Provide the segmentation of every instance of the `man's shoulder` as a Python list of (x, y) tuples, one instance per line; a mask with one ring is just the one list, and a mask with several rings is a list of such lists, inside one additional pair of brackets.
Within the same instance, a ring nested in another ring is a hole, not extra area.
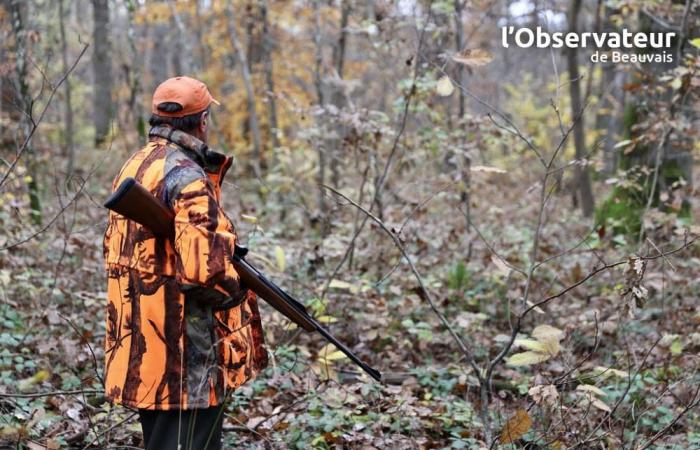
[(168, 146), (168, 149), (165, 159), (164, 172), (164, 178), (166, 197), (167, 201), (171, 207), (174, 201), (182, 190), (189, 185), (197, 181), (201, 181), (205, 185), (209, 183), (209, 178), (204, 169), (183, 152), (177, 145)]

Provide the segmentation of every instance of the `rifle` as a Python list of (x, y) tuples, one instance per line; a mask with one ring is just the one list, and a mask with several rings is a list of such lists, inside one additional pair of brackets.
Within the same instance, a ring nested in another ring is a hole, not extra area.
[[(374, 379), (381, 382), (381, 373), (360, 360), (352, 351), (333, 336), (307, 312), (303, 305), (267, 278), (245, 259), (248, 249), (236, 244), (232, 259), (232, 263), (240, 278), (243, 285), (254, 292), (274, 308), (307, 332), (319, 332), (326, 340), (330, 342)], [(127, 177), (108, 198), (104, 204), (105, 207), (147, 228), (156, 236), (172, 239), (174, 235), (174, 213), (160, 200), (152, 194), (133, 178)]]

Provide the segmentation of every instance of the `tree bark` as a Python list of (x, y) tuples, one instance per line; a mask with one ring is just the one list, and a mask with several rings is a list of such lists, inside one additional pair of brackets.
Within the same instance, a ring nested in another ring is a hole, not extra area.
[[(464, 45), (464, 33), (462, 21), (463, 7), (463, 0), (455, 0), (455, 36), (456, 52), (462, 52)], [(456, 89), (459, 93), (459, 118), (462, 119), (465, 114), (465, 95), (463, 89)], [(461, 87), (464, 85), (464, 66), (461, 64), (457, 64), (457, 81)]]
[[(30, 91), (27, 68), (28, 62), (29, 43), (27, 37), (26, 22), (30, 16), (28, 10), (30, 4), (17, 0), (11, 2), (11, 17), (12, 29), (15, 36), (15, 46), (16, 62), (15, 67), (17, 79), (18, 104), (23, 113), (20, 123), (26, 137), (30, 133), (31, 123), (31, 112), (33, 100)], [(32, 220), (36, 225), (40, 225), (42, 221), (42, 211), (38, 181), (39, 175), (35, 152), (29, 141), (26, 148), (27, 169), (30, 176), (27, 185), (29, 196), (31, 216)]]
[(170, 73), (168, 62), (168, 49), (166, 43), (169, 27), (168, 23), (157, 22), (150, 28), (149, 39), (153, 44), (146, 59), (149, 62), (152, 81), (150, 88), (151, 92), (158, 85), (167, 79)]
[(111, 50), (109, 28), (109, 0), (92, 0), (93, 10), (93, 44), (94, 48), (93, 59), (94, 85), (94, 115), (95, 141), (96, 145), (101, 145), (107, 137), (110, 131), (113, 112), (111, 93), (112, 87), (112, 68), (110, 54)]
[(339, 78), (343, 79), (343, 72), (345, 59), (345, 55), (347, 36), (347, 29), (349, 17), (351, 9), (351, 5), (349, 0), (341, 0), (341, 10), (340, 31), (338, 44), (334, 50), (334, 65)]
[(137, 49), (136, 42), (136, 29), (134, 21), (134, 14), (138, 6), (132, 3), (127, 7), (127, 39), (131, 56), (129, 64), (125, 65), (127, 82), (129, 90), (128, 113), (137, 129), (140, 139), (145, 140), (147, 136), (146, 123), (140, 106), (139, 99), (142, 89), (141, 76), (142, 78), (142, 52)]
[[(347, 0), (342, 0), (340, 6), (341, 10), (339, 28), (339, 35), (338, 40), (333, 49), (333, 66), (336, 72), (335, 83), (330, 83), (331, 95), (331, 102), (339, 111), (347, 107), (348, 102), (346, 97), (345, 86), (343, 80), (343, 76), (347, 42), (347, 28), (349, 19), (351, 12), (351, 1)], [(347, 132), (346, 128), (342, 123), (338, 122), (333, 126), (335, 133), (330, 133), (325, 145), (330, 165), (331, 179), (331, 184), (338, 189), (341, 179), (339, 149)]]
[[(578, 63), (578, 53), (577, 48), (573, 47), (566, 50), (569, 76), (570, 80), (569, 87), (571, 102), (572, 121), (575, 120), (573, 131), (574, 136), (575, 154), (577, 159), (582, 159), (586, 157), (585, 133), (585, 128), (582, 99), (581, 98), (581, 80)], [(595, 211), (595, 206), (589, 170), (587, 166), (578, 165), (576, 168), (576, 186), (574, 187), (578, 192), (583, 213), (585, 217), (591, 217)], [(581, 0), (572, 0), (568, 15), (569, 31), (573, 33), (578, 33), (578, 28), (577, 22), (581, 6)]]
[[(318, 103), (322, 108), (325, 104), (325, 100), (321, 72), (323, 63), (322, 46), (321, 25), (320, 0), (313, 0), (314, 16), (314, 32), (315, 54), (314, 83), (316, 90)], [(318, 163), (317, 183), (320, 187), (325, 184), (326, 160), (326, 151), (323, 144), (324, 139), (319, 137), (317, 145)], [(323, 189), (319, 188), (318, 204), (321, 227), (321, 234), (324, 238), (328, 233), (327, 206)]]
[[(73, 171), (75, 150), (74, 149), (74, 118), (72, 104), (72, 95), (70, 77), (64, 81), (64, 93), (65, 97), (64, 110), (64, 116), (65, 124), (64, 132), (63, 153), (67, 160), (66, 167), (67, 176), (69, 179)], [(68, 47), (65, 29), (65, 21), (64, 0), (59, 0), (58, 4), (59, 8), (59, 29), (61, 41), (62, 57), (62, 67), (63, 73), (69, 72), (68, 57)]]
[(173, 20), (176, 25), (174, 31), (175, 50), (173, 53), (173, 67), (176, 75), (185, 75), (197, 73), (198, 69), (193, 63), (193, 50), (188, 37), (189, 31), (180, 15), (174, 2), (169, 0), (168, 4), (170, 8)]
[(258, 118), (256, 112), (254, 91), (251, 78), (246, 52), (241, 43), (236, 30), (236, 17), (233, 4), (229, 1), (226, 9), (228, 29), (232, 44), (234, 48), (241, 70), (245, 88), (247, 95), (248, 121), (249, 129), (252, 136), (254, 150), (253, 159), (253, 169), (258, 177), (260, 177), (261, 156), (261, 141)]
[[(465, 138), (463, 134), (460, 137), (460, 147), (463, 157), (460, 173), (462, 184), (462, 191), (460, 194), (460, 199), (464, 212), (467, 232), (471, 233), (471, 218), (470, 181), (471, 159), (465, 147)], [(455, 0), (455, 40), (456, 52), (461, 52), (464, 48), (464, 33), (462, 19), (464, 5), (462, 0)], [(465, 115), (465, 95), (463, 89), (456, 89), (459, 93), (459, 114), (460, 124)], [(457, 81), (460, 86), (464, 86), (464, 68), (462, 64), (457, 64)], [(468, 259), (471, 254), (471, 239), (468, 245)]]
[(273, 42), (269, 26), (267, 11), (268, 11), (267, 0), (260, 0), (260, 14), (262, 22), (262, 33), (264, 58), (264, 69), (267, 94), (268, 116), (271, 140), (273, 147), (273, 158), (272, 165), (276, 164), (276, 159), (274, 155), (274, 149), (278, 148), (280, 144), (278, 137), (278, 127), (275, 88), (273, 73), (272, 51), (273, 47)]

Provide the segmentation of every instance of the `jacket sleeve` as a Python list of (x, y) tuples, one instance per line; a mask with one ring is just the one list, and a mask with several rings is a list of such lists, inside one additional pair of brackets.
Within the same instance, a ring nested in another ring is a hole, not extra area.
[(238, 275), (233, 266), (231, 260), (235, 247), (236, 237), (233, 226), (221, 209), (210, 182), (206, 179), (198, 178), (183, 187), (174, 199), (173, 209), (175, 213), (175, 235), (174, 244), (178, 259), (177, 275), (180, 282), (184, 285), (213, 288), (231, 298), (240, 301), (245, 297), (247, 290), (240, 285)]

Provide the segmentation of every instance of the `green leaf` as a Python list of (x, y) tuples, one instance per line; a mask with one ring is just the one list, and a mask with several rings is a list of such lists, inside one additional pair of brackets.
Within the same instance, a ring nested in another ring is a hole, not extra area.
[(436, 88), (438, 95), (443, 96), (450, 96), (454, 91), (454, 87), (449, 77), (447, 76), (443, 76), (438, 80)]
[(627, 378), (629, 377), (629, 372), (619, 370), (612, 368), (602, 366), (598, 366), (593, 369), (592, 373), (596, 376), (606, 378), (610, 377)]
[(352, 293), (356, 293), (359, 291), (359, 287), (351, 283), (340, 280), (336, 279), (332, 280), (329, 286), (332, 289), (346, 290), (351, 292)]
[(669, 348), (672, 355), (676, 356), (681, 354), (683, 349), (683, 344), (680, 339), (675, 339)]
[(275, 255), (278, 269), (280, 272), (284, 272), (286, 267), (286, 262), (285, 253), (283, 249), (279, 246), (275, 246)]
[(507, 360), (507, 364), (513, 366), (525, 366), (532, 365), (544, 362), (550, 359), (550, 355), (542, 353), (531, 351), (519, 353), (513, 355)]
[(700, 37), (696, 38), (695, 38), (689, 41), (689, 43), (693, 46), (697, 48), (700, 48)]
[(318, 317), (315, 319), (319, 322), (326, 324), (334, 323), (338, 321), (338, 319), (329, 315), (324, 315), (319, 317)]
[(544, 348), (544, 352), (552, 356), (556, 356), (560, 352), (561, 348), (559, 341), (555, 336), (551, 336), (541, 340)]
[(531, 339), (517, 339), (514, 341), (514, 345), (530, 350), (535, 351), (541, 353), (547, 353), (547, 349), (543, 343), (539, 341)]
[(347, 356), (342, 352), (338, 350), (328, 354), (322, 357), (324, 358), (321, 359), (325, 359), (327, 361), (331, 361), (343, 359), (347, 358)]
[(616, 149), (629, 146), (634, 144), (634, 141), (630, 140), (624, 140), (622, 141), (617, 143), (613, 148), (614, 149)]

